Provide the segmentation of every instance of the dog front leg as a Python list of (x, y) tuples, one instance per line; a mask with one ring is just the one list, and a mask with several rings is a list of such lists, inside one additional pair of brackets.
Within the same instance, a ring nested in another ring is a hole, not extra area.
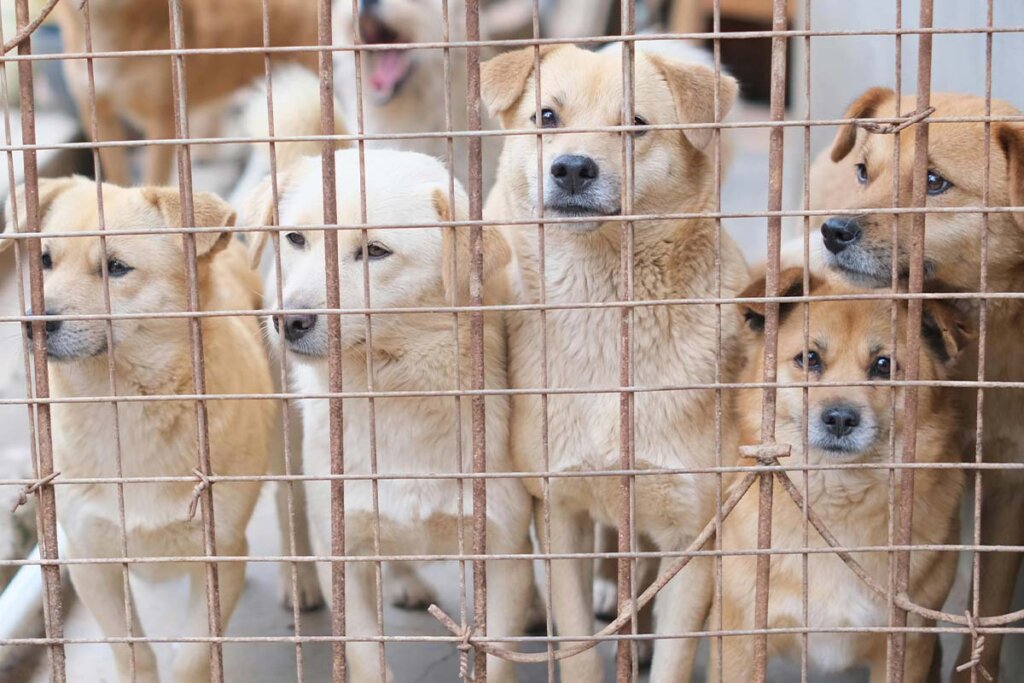
[[(383, 631), (383, 625), (378, 626), (375, 596), (376, 587), (374, 563), (362, 561), (349, 561), (345, 567), (345, 608), (346, 634), (350, 637), (371, 637), (376, 636)], [(349, 642), (346, 646), (346, 654), (349, 682), (358, 683), (365, 681), (391, 681), (393, 677), (385, 662), (385, 672), (381, 672), (380, 664), (382, 643), (367, 641), (365, 642)]]
[[(551, 560), (550, 579), (555, 623), (559, 637), (593, 635), (595, 623), (593, 615), (593, 561), (589, 558)], [(553, 504), (550, 516), (550, 541), (545, 526), (542, 500), (535, 503), (535, 526), (542, 551), (558, 554), (583, 554), (592, 552), (594, 524), (588, 515), (575, 513)], [(573, 656), (560, 662), (561, 680), (583, 683), (602, 680), (602, 667), (600, 657), (595, 648)], [(562, 648), (574, 645), (568, 641), (563, 641)]]
[[(129, 151), (123, 147), (102, 147), (98, 150), (103, 181), (129, 187), (133, 181)], [(127, 140), (128, 131), (117, 114), (116, 108), (108, 98), (98, 95), (95, 100), (96, 112), (96, 142), (122, 142)], [(85, 135), (91, 139), (93, 134), (92, 106), (87, 92), (76, 87), (74, 93)]]
[[(907, 635), (904, 662), (904, 680), (908, 683), (928, 683), (941, 680), (940, 667), (935, 667), (935, 655), (937, 654), (938, 640), (934, 633), (913, 633)], [(884, 639), (879, 639), (879, 647), (875, 648), (875, 656), (870, 663), (870, 683), (885, 683), (888, 679), (887, 647)], [(918, 625), (923, 628), (930, 628), (934, 626), (933, 621), (922, 622), (918, 621)], [(968, 670), (968, 681), (971, 676)]]
[[(207, 588), (205, 563), (193, 563), (189, 570), (190, 586), (185, 635), (193, 637), (209, 635), (209, 598)], [(211, 644), (207, 642), (189, 642), (183, 644), (174, 660), (172, 682), (177, 683), (204, 683), (210, 680), (210, 662)], [(222, 562), (217, 565), (222, 636), (226, 631), (244, 584), (245, 562)], [(243, 540), (241, 544), (220, 549), (223, 554), (242, 556), (248, 555), (248, 544)], [(231, 680), (232, 676), (225, 674), (225, 680)]]
[[(710, 653), (706, 678), (709, 683), (728, 683), (753, 680), (754, 639), (750, 636), (727, 636), (720, 638), (716, 637), (710, 638)], [(712, 619), (711, 630), (732, 631), (746, 630), (753, 627), (753, 612), (738, 608), (736, 604), (730, 604), (727, 599), (726, 606), (722, 613), (720, 630), (716, 619)], [(718, 614), (720, 608), (716, 603), (712, 610), (712, 614)], [(721, 666), (721, 677), (719, 677), (719, 666)]]
[[(276, 482), (275, 497), (281, 540), (282, 554), (291, 554), (294, 541), (294, 552), (296, 557), (311, 557), (312, 553), (306, 498), (306, 486), (301, 482), (282, 482)], [(291, 610), (296, 597), (300, 611), (320, 608), (324, 603), (314, 562), (299, 562), (294, 564), (284, 563), (280, 565), (279, 585), (280, 599), (283, 606)], [(285, 409), (289, 411), (290, 475), (303, 474), (301, 415), (289, 404)], [(286, 474), (283, 439), (278, 437), (273, 462), (276, 474)], [(293, 574), (296, 591), (292, 590)]]
[[(1024, 526), (1020, 523), (1024, 515), (1024, 494), (995, 487), (990, 478), (986, 477), (981, 510), (982, 532), (981, 545), (1024, 545)], [(1013, 552), (982, 552), (980, 562), (980, 616), (1002, 615), (1010, 611), (1016, 580), (1021, 564), (1021, 554)], [(981, 659), (981, 664), (994, 678), (998, 680), (1002, 634), (991, 633), (986, 635), (986, 642)], [(970, 638), (965, 638), (957, 660), (958, 664), (970, 660), (972, 644)], [(954, 675), (954, 681), (965, 683), (972, 679), (968, 670)]]
[[(491, 638), (503, 636), (519, 636), (524, 632), (534, 590), (532, 561), (527, 560), (491, 560), (486, 563), (487, 583), (489, 587), (487, 601), (487, 635)], [(517, 679), (514, 663), (492, 656), (488, 658), (487, 680), (499, 683), (514, 683)], [(519, 547), (502, 547), (496, 544), (492, 551), (499, 554), (514, 553), (530, 553), (531, 547), (527, 537)], [(506, 643), (506, 648), (515, 649), (515, 645)], [(493, 533), (490, 537), (497, 537), (499, 533)]]
[[(175, 166), (175, 157), (176, 145), (161, 144), (145, 147), (143, 166), (143, 183), (147, 185), (166, 185), (171, 180)], [(160, 119), (147, 122), (145, 133), (148, 140), (171, 139), (175, 137), (175, 129), (172, 121)], [(178, 179), (174, 175), (174, 180)]]
[[(669, 681), (687, 681), (691, 679), (698, 642), (697, 638), (678, 638), (682, 634), (697, 632), (703, 629), (711, 604), (713, 589), (713, 561), (706, 557), (694, 557), (662, 590), (655, 600), (655, 630), (657, 638), (666, 638), (655, 641), (651, 673), (651, 683), (661, 683)], [(676, 562), (676, 558), (665, 558), (661, 564), (661, 573)]]
[[(131, 601), (131, 619), (134, 633), (128, 633), (125, 606), (124, 579), (121, 566), (116, 564), (70, 564), (69, 571), (73, 585), (79, 598), (96, 620), (105, 638), (119, 638), (144, 635), (134, 601)], [(137, 643), (130, 646), (126, 644), (111, 644), (120, 681), (131, 681), (131, 660), (134, 656), (135, 682), (140, 683), (157, 683), (158, 678), (156, 657), (149, 643)], [(80, 553), (69, 547), (71, 557), (93, 557), (93, 553)]]

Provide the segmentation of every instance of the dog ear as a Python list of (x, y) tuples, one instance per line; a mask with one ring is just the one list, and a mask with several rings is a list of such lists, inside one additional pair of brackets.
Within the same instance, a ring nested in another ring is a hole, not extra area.
[[(706, 66), (675, 61), (656, 54), (644, 53), (664, 76), (672, 93), (676, 109), (681, 123), (714, 123), (716, 119), (714, 108), (714, 95), (716, 80), (715, 72)], [(719, 87), (719, 122), (729, 112), (738, 94), (739, 88), (735, 78), (721, 73), (718, 79)], [(683, 130), (684, 135), (691, 145), (699, 150), (705, 149), (712, 139), (712, 129), (708, 128)]]
[[(889, 88), (874, 87), (866, 91), (852, 103), (843, 116), (843, 118), (852, 120), (874, 117), (883, 102), (894, 97), (895, 93)], [(832, 162), (839, 162), (851, 152), (856, 141), (857, 133), (857, 126), (851, 122), (840, 127), (832, 146), (831, 153)]]
[[(942, 365), (950, 365), (959, 358), (964, 349), (976, 336), (968, 311), (969, 307), (951, 300), (925, 299), (922, 305), (922, 338), (929, 346)], [(941, 285), (937, 288), (930, 285), (930, 290), (946, 291)]]
[[(535, 48), (532, 46), (501, 54), (481, 64), (481, 96), (490, 116), (497, 117), (506, 113), (523, 95), (527, 82), (534, 69), (535, 63)], [(565, 45), (545, 45), (540, 47), (540, 57), (542, 61), (550, 53)]]
[[(193, 194), (193, 211), (195, 226), (183, 226), (181, 201), (179, 189), (170, 187), (150, 187), (142, 189), (143, 197), (159, 210), (168, 227), (176, 228), (185, 227), (226, 227), (235, 225), (236, 214), (232, 207), (225, 201), (216, 195), (208, 192), (198, 192)], [(227, 247), (231, 239), (231, 231), (194, 233), (197, 257), (211, 256)]]
[[(247, 227), (276, 225), (274, 218), (274, 198), (270, 174), (246, 195), (244, 202), (244, 208), (240, 217), (240, 224)], [(266, 229), (245, 233), (248, 244), (248, 257), (251, 268), (257, 268), (270, 231)], [(278, 205), (282, 199), (294, 176), (293, 169), (290, 167), (283, 171), (279, 171), (277, 175), (278, 197)]]
[[(804, 271), (802, 267), (791, 267), (781, 271), (779, 275), (778, 289), (780, 297), (795, 297), (803, 295), (803, 279)], [(766, 315), (766, 302), (761, 301), (739, 303), (740, 310), (749, 327), (756, 332), (763, 331)], [(761, 298), (766, 296), (766, 277), (762, 276), (750, 284), (744, 291), (739, 294), (737, 298)], [(820, 280), (813, 274), (810, 279), (810, 287), (813, 292), (820, 284)], [(779, 312), (780, 321), (792, 304), (781, 304)]]
[[(468, 303), (470, 293), (471, 257), (469, 227), (465, 226), (441, 228), (443, 237), (443, 253), (442, 280), (446, 297), (450, 299), (454, 286), (457, 302)], [(490, 281), (501, 273), (512, 257), (511, 247), (499, 229), (492, 227), (484, 227), (482, 233), (483, 266), (482, 271), (485, 289)], [(433, 200), (439, 219), (446, 222), (464, 218), (468, 213), (466, 196), (460, 189), (456, 190), (456, 210), (452, 212), (447, 192), (439, 188), (434, 191)], [(453, 249), (456, 263), (453, 283), (451, 262)]]
[[(997, 139), (1007, 158), (1008, 189), (1009, 206), (1024, 208), (1024, 126), (1017, 124), (1004, 123), (997, 125)], [(1024, 213), (1018, 212), (1012, 214), (1019, 227), (1024, 228)]]
[[(28, 231), (27, 220), (26, 193), (24, 183), (16, 187), (13, 197), (8, 197), (3, 210), (3, 221), (0, 233), (9, 231), (14, 232), (16, 222), (18, 231), (24, 232)], [(39, 179), (38, 184), (38, 229), (41, 229), (46, 214), (56, 198), (75, 183), (75, 177)], [(15, 244), (15, 239), (0, 239), (0, 254)], [(14, 210), (15, 203), (17, 208), (17, 221), (15, 221)]]

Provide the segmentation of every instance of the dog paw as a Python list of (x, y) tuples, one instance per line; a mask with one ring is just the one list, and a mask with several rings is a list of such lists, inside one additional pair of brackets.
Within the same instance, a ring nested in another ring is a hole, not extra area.
[(386, 596), (391, 605), (401, 609), (412, 610), (424, 610), (432, 604), (439, 602), (435, 590), (412, 570), (393, 573), (386, 582)]
[[(318, 609), (325, 604), (318, 580), (315, 566), (310, 563), (302, 563), (295, 566), (295, 572), (298, 606), (301, 611), (308, 611)], [(291, 564), (284, 564), (279, 577), (279, 596), (280, 602), (285, 609), (292, 610), (295, 606), (293, 600), (295, 596), (292, 586), (292, 568)]]
[(604, 578), (599, 577), (594, 579), (593, 592), (593, 607), (595, 615), (600, 619), (608, 621), (614, 619), (617, 615), (617, 602), (618, 596), (616, 583)]

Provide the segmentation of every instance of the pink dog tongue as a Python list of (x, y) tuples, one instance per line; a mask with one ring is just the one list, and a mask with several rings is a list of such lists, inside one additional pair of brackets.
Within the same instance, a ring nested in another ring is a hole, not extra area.
[(377, 53), (374, 68), (371, 75), (371, 86), (376, 92), (391, 93), (404, 76), (407, 70), (408, 61), (404, 51), (396, 50), (387, 50)]

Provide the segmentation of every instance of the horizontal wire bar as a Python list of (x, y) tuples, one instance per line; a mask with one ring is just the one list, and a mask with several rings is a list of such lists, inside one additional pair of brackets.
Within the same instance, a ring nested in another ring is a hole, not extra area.
[(880, 288), (877, 293), (870, 293), (751, 297), (719, 297), (593, 302), (532, 304), (507, 304), (378, 308), (282, 308), (221, 310), (188, 312), (176, 311), (142, 313), (13, 315), (0, 316), (0, 323), (24, 323), (36, 321), (109, 321), (123, 320), (216, 318), (223, 317), (278, 317), (283, 315), (302, 314), (351, 316), (437, 313), (441, 314), (510, 311), (514, 312), (552, 310), (583, 310), (658, 307), (665, 306), (758, 303), (797, 303), (861, 301), (960, 300), (1011, 300), (1024, 299), (1024, 292), (948, 292), (892, 293)]
[[(844, 125), (887, 124), (903, 122), (903, 117), (852, 119), (839, 118), (819, 119), (802, 119), (782, 121), (726, 121), (710, 123), (685, 123), (552, 128), (540, 130), (534, 128), (514, 129), (459, 130), (382, 133), (204, 137), (165, 138), (22, 144), (0, 144), (0, 152), (41, 151), (116, 148), (143, 148), (155, 146), (257, 144), (330, 141), (337, 142), (424, 140), (438, 139), (496, 138), (604, 133), (663, 131), (752, 129), (827, 127)], [(929, 124), (980, 123), (1014, 123), (1024, 121), (1024, 115), (973, 115), (969, 116), (936, 116), (928, 118)]]
[(437, 50), (482, 47), (521, 47), (555, 45), (608, 44), (626, 42), (652, 42), (672, 40), (739, 40), (781, 37), (809, 37), (813, 38), (875, 36), (994, 34), (1024, 33), (1024, 26), (958, 28), (921, 28), (833, 30), (817, 31), (798, 29), (726, 32), (654, 33), (621, 36), (591, 36), (575, 38), (541, 38), (464, 40), (447, 42), (434, 41), (373, 44), (357, 44), (264, 46), (210, 48), (172, 48), (148, 50), (71, 52), (3, 56), (4, 62), (72, 60), (212, 55), (240, 55), (249, 54), (268, 55), (298, 53), (372, 52), (396, 50)]
[(870, 387), (934, 387), (1024, 389), (1024, 381), (928, 380), (861, 380), (836, 382), (730, 382), (694, 383), (678, 385), (548, 388), (383, 391), (366, 391), (256, 394), (248, 393), (222, 393), (154, 395), (102, 395), (79, 397), (15, 398), (0, 398), (0, 406), (11, 405), (77, 404), (86, 403), (126, 403), (167, 401), (250, 400), (306, 400), (496, 396), (539, 395), (590, 395), (631, 393), (638, 394), (658, 392), (788, 388)]
[[(93, 230), (1, 233), (0, 240), (28, 240), (42, 236), (47, 239), (56, 238), (107, 237), (161, 234), (236, 233), (314, 231), (355, 231), (381, 229), (412, 229), (487, 226), (498, 224), (509, 227), (557, 224), (592, 223), (596, 220), (604, 222), (635, 222), (669, 220), (831, 216), (850, 213), (850, 208), (834, 209), (765, 211), (751, 212), (683, 212), (650, 214), (518, 219), (433, 221), (428, 223), (383, 223), (311, 224), (307, 223), (284, 226), (263, 225), (220, 227), (195, 227), (127, 228), (107, 231)], [(923, 207), (857, 208), (858, 216), (879, 215), (892, 216), (910, 214), (1009, 214), (1024, 213), (1024, 207), (1006, 206), (965, 206), (961, 207)]]

